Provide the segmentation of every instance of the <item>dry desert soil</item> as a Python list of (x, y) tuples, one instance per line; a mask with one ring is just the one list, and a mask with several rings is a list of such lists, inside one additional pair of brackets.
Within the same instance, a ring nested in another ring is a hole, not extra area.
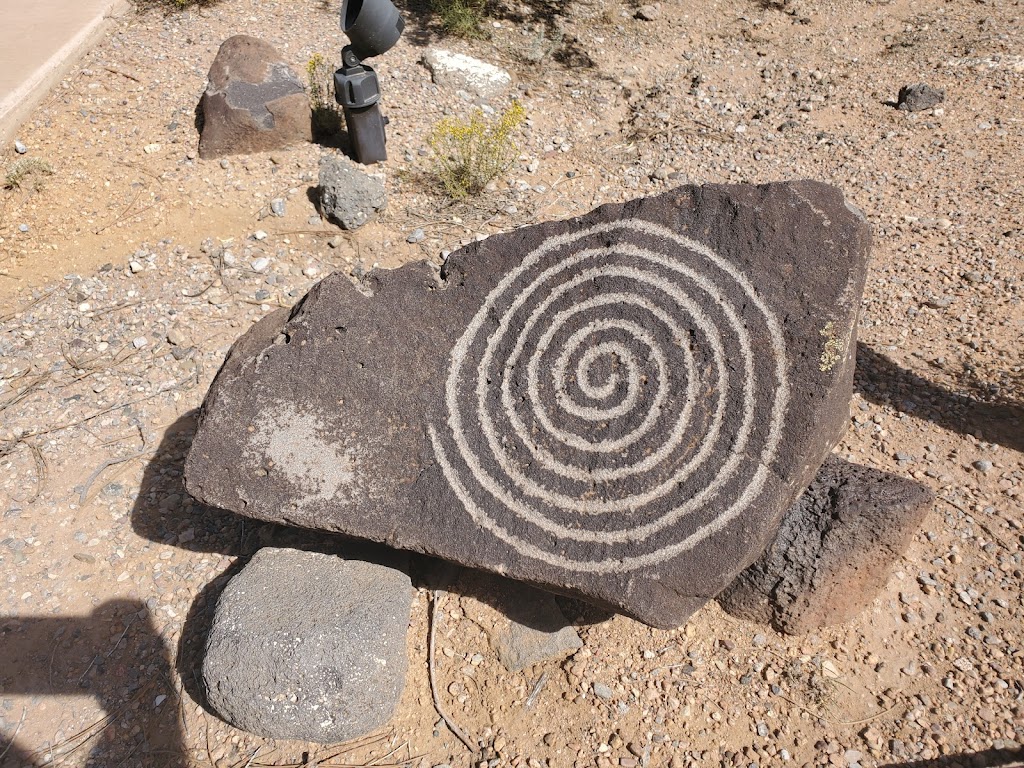
[[(225, 0), (180, 12), (128, 11), (32, 115), (17, 137), (55, 172), (41, 185), (0, 192), (0, 639), (17, 653), (0, 660), (0, 764), (79, 766), (407, 765), (412, 766), (958, 766), (1012, 764), (1024, 739), (1024, 252), (1024, 42), (1020, 2), (1008, 0), (717, 0), (695, 3), (666, 0), (645, 9), (617, 0), (511, 3), (490, 8), (484, 40), (447, 38), (423, 5), (402, 5), (410, 24), (398, 46), (379, 60), (391, 159), (379, 167), (389, 194), (388, 211), (364, 228), (344, 234), (319, 218), (309, 196), (325, 146), (314, 144), (219, 162), (198, 160), (194, 110), (219, 43), (238, 32), (269, 40), (299, 73), (315, 51), (334, 59), (342, 42), (335, 4), (308, 0)], [(579, 618), (583, 647), (570, 658), (511, 675), (500, 665), (487, 639), (499, 617), (482, 587), (452, 590), (439, 611), (437, 677), (445, 708), (486, 750), (472, 755), (439, 721), (427, 684), (427, 592), (418, 591), (408, 635), (409, 675), (394, 721), (360, 742), (336, 747), (262, 739), (230, 728), (201, 706), (194, 649), (217, 593), (258, 545), (275, 541), (276, 530), (191, 502), (180, 478), (199, 404), (229, 345), (267, 311), (292, 304), (321, 276), (337, 269), (352, 275), (442, 255), (475, 238), (689, 183), (770, 181), (796, 178), (832, 182), (867, 214), (876, 236), (859, 329), (858, 368), (848, 430), (836, 453), (928, 484), (938, 500), (883, 591), (857, 620), (798, 638), (732, 619), (711, 602), (677, 631), (655, 631), (625, 618)], [(515, 95), (527, 112), (518, 159), (506, 176), (469, 202), (452, 205), (430, 181), (426, 135), (443, 115), (464, 116), (473, 106), (464, 94), (435, 86), (420, 60), (427, 46), (441, 44), (508, 69), (514, 86), (489, 105), (500, 111)], [(942, 104), (916, 113), (893, 108), (900, 87), (918, 81), (946, 91)], [(7, 145), (0, 160), (7, 169), (20, 157)], [(284, 216), (270, 215), (277, 198), (285, 200)]]

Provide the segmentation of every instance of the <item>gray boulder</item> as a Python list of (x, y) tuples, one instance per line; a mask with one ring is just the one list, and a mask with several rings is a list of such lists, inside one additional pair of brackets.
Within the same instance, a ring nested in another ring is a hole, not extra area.
[(824, 463), (812, 484), (786, 514), (774, 542), (754, 565), (745, 570), (717, 599), (723, 609), (736, 617), (771, 625), (780, 632), (799, 634), (851, 620), (868, 607), (888, 580), (893, 564), (901, 558), (934, 502), (934, 492), (919, 483), (832, 457)]
[(340, 273), (319, 282), (293, 311), (270, 316), (251, 328), (233, 347), (205, 400), (186, 468), (187, 488), (203, 502), (256, 518), (351, 534), (488, 570), (625, 613), (657, 627), (677, 627), (759, 556), (846, 426), (854, 363), (854, 334), (869, 246), (869, 226), (836, 189), (813, 181), (763, 185), (683, 187), (655, 197), (602, 207), (583, 217), (531, 226), (469, 245), (450, 256), (440, 273), (426, 261), (367, 274), (358, 288)]
[(200, 156), (204, 158), (268, 151), (312, 140), (310, 106), (303, 84), (271, 45), (259, 39), (244, 35), (235, 35), (221, 45), (209, 72), (207, 88), (200, 101), (201, 121)]
[(406, 635), (413, 593), (402, 555), (395, 555), (395, 567), (319, 553), (287, 549), (264, 548), (228, 584), (218, 602), (201, 672), (209, 705), (232, 726), (264, 737), (335, 743), (362, 736), (390, 720), (402, 693), (407, 666)]
[(383, 184), (378, 179), (363, 172), (357, 165), (341, 154), (330, 154), (323, 157), (320, 164), (318, 194), (321, 212), (328, 219), (346, 230), (354, 230), (368, 222), (376, 212), (386, 207), (386, 194)]

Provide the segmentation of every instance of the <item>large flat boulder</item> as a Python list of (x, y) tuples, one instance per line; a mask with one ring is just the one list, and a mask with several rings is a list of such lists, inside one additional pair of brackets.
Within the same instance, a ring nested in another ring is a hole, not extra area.
[(426, 261), (368, 274), (358, 286), (339, 273), (322, 280), (294, 309), (266, 317), (234, 345), (206, 399), (186, 469), (187, 489), (201, 501), (253, 517), (360, 536), (504, 574), (620, 611), (657, 627), (677, 626), (756, 558), (773, 538), (783, 513), (805, 488), (845, 427), (852, 384), (855, 326), (869, 249), (869, 226), (836, 189), (813, 181), (764, 185), (683, 187), (659, 196), (600, 208), (583, 217), (524, 228), (468, 246), (451, 255), (439, 273)]

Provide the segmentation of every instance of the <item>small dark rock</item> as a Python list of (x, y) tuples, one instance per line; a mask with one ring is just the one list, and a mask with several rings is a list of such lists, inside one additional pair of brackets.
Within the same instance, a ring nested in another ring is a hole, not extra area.
[(354, 230), (368, 222), (374, 214), (386, 206), (386, 193), (382, 183), (377, 179), (363, 172), (352, 162), (339, 153), (323, 157), (320, 166), (318, 194), (322, 215), (347, 230)]
[(495, 646), (499, 659), (510, 672), (518, 672), (541, 662), (563, 658), (582, 646), (582, 641), (576, 631), (570, 626), (552, 594), (523, 585), (516, 585), (517, 616), (510, 619), (509, 624), (495, 635)]
[(849, 620), (865, 609), (886, 582), (892, 565), (904, 553), (934, 500), (934, 493), (921, 484), (880, 471), (850, 463), (832, 456), (823, 464), (817, 476), (799, 500), (787, 512), (775, 540), (756, 563), (749, 567), (717, 598), (724, 610), (739, 618), (770, 624), (782, 633), (800, 634)]
[(912, 112), (922, 111), (936, 106), (944, 101), (945, 93), (944, 89), (935, 89), (922, 82), (902, 87), (898, 93), (897, 109)]

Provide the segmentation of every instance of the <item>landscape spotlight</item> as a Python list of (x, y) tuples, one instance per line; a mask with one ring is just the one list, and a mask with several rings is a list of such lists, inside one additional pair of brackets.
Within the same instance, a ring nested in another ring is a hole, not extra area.
[(361, 164), (371, 164), (387, 160), (385, 126), (388, 121), (381, 113), (378, 104), (381, 95), (377, 75), (371, 67), (363, 63), (363, 59), (383, 54), (397, 42), (404, 28), (404, 22), (391, 0), (343, 0), (341, 8), (341, 28), (351, 42), (342, 49), (342, 66), (334, 74), (335, 98), (342, 107), (354, 159)]

